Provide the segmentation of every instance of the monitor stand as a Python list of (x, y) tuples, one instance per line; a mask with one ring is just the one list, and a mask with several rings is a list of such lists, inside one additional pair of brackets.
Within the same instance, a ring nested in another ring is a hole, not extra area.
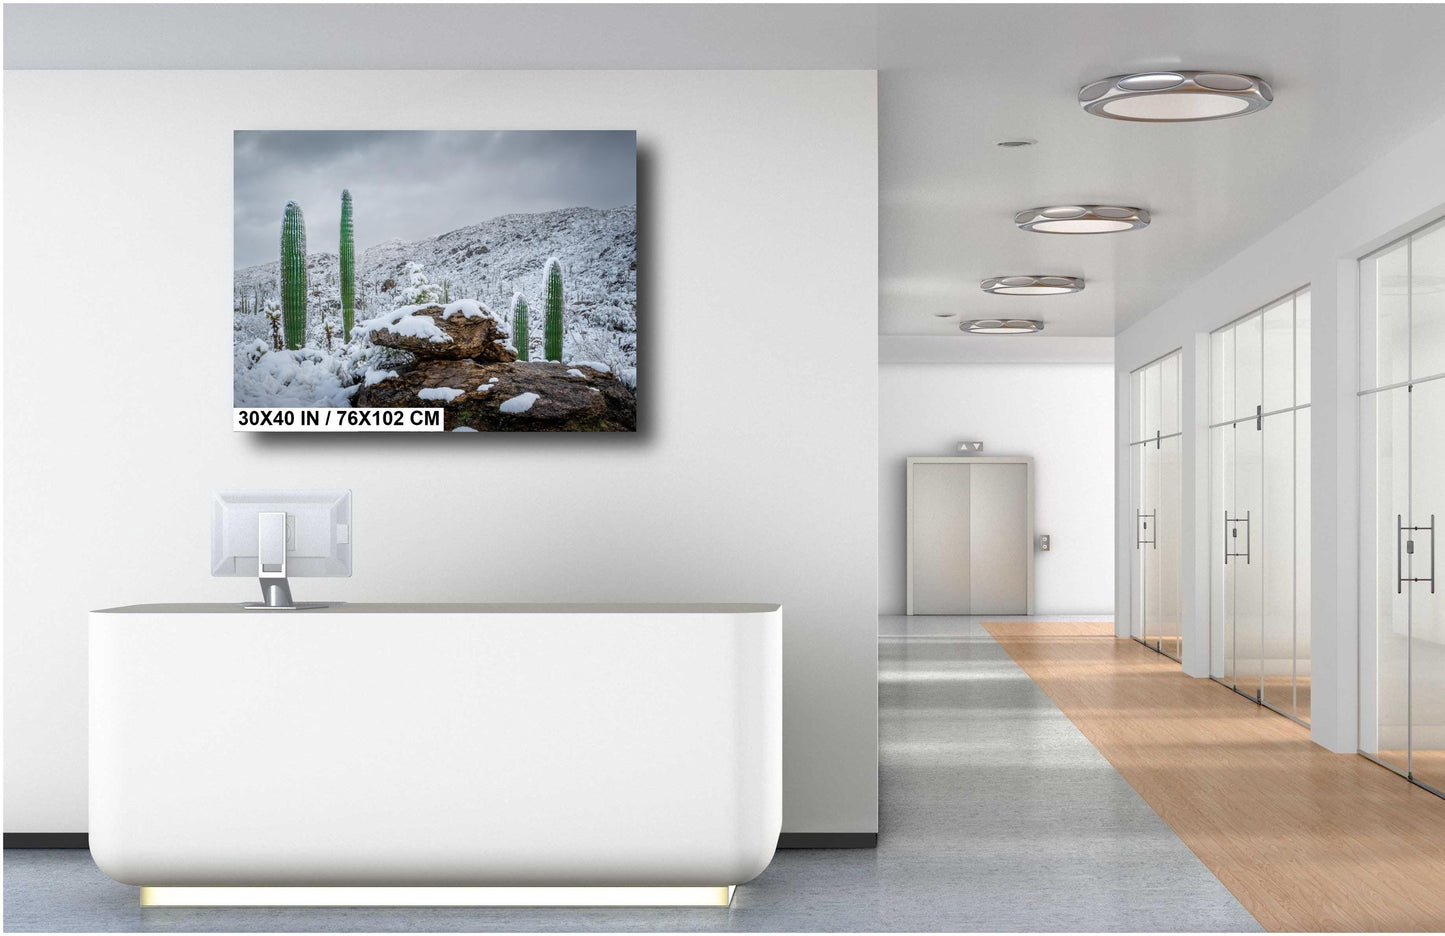
[(263, 597), (263, 601), (246, 603), (245, 608), (255, 610), (306, 610), (327, 607), (333, 603), (325, 602), (294, 602), (286, 577), (270, 577), (262, 576), (259, 580)]
[(293, 601), (287, 578), (287, 532), (286, 513), (279, 511), (263, 511), (258, 514), (258, 557), (257, 564), (263, 601), (256, 603), (247, 603), (244, 607), (248, 609), (265, 610), (302, 610), (326, 607), (328, 603), (297, 603)]

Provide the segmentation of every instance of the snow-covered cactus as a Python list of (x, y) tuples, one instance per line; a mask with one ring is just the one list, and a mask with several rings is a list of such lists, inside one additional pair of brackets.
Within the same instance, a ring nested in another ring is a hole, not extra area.
[(434, 304), (442, 300), (443, 290), (441, 286), (429, 280), (421, 262), (411, 261), (407, 267), (407, 283), (397, 291), (397, 297), (403, 305), (421, 305)]
[(306, 239), (304, 217), (300, 206), (293, 201), (287, 203), (283, 218), (280, 251), (280, 269), (283, 319), (286, 348), (294, 350), (302, 348), (305, 344), (307, 285), (306, 254)]
[(529, 360), (529, 341), (528, 308), (526, 301), (522, 294), (519, 292), (514, 294), (512, 301), (512, 329), (513, 341), (517, 350), (518, 360), (525, 361)]
[(547, 260), (545, 268), (546, 298), (546, 311), (544, 327), (544, 356), (546, 360), (558, 361), (562, 359), (563, 314), (564, 304), (562, 269), (560, 261), (554, 256)]
[(341, 199), (339, 263), (341, 280), (340, 287), (342, 308), (343, 326), (342, 335), (350, 336), (354, 323), (355, 297), (355, 267), (352, 199), (348, 189), (343, 189)]

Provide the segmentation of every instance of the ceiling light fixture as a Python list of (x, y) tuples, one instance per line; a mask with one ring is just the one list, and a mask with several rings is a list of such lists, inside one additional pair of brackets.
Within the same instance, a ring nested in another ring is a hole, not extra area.
[(1034, 145), (1038, 142), (1032, 139), (1022, 138), (1017, 139), (1009, 139), (996, 142), (996, 146), (1003, 148), (1020, 148)]
[(943, 318), (950, 318), (955, 316), (958, 314), (955, 312), (933, 312), (934, 317)]
[(1273, 99), (1272, 90), (1267, 82), (1257, 77), (1243, 74), (1200, 71), (1157, 71), (1111, 77), (1093, 82), (1080, 89), (1078, 99), (1084, 110), (1095, 115), (1120, 120), (1144, 122), (1177, 122), (1214, 120), (1247, 114), (1266, 108)]
[(1084, 279), (1079, 277), (1052, 275), (1014, 275), (1010, 276), (993, 277), (983, 280), (980, 285), (983, 291), (994, 295), (1017, 296), (1043, 296), (1076, 293), (1084, 289)]
[(962, 331), (973, 334), (998, 335), (1028, 334), (1042, 331), (1045, 325), (1041, 320), (1018, 319), (981, 319), (962, 322), (959, 326)]
[(1023, 230), (1042, 233), (1065, 234), (1093, 234), (1119, 232), (1139, 229), (1148, 226), (1151, 220), (1149, 212), (1141, 208), (1097, 205), (1074, 205), (1036, 208), (1019, 212), (1014, 219), (1015, 224)]

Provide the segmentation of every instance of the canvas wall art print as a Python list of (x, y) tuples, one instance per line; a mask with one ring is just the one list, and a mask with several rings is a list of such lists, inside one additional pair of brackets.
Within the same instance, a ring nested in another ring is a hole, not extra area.
[(632, 131), (236, 131), (234, 141), (233, 425), (248, 430), (635, 431), (637, 379), (636, 134)]

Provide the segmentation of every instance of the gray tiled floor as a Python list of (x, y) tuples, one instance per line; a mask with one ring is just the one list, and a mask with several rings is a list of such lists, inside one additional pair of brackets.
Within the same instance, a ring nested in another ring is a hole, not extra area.
[(727, 910), (140, 910), (137, 889), (112, 882), (80, 851), (6, 851), (4, 861), (4, 924), (11, 931), (474, 931), (478, 930), (769, 931), (931, 930), (1018, 931), (1259, 931), (1254, 920), (975, 621), (967, 618), (884, 618), (880, 628), (882, 834), (877, 851), (782, 851), (760, 878), (740, 888)]

